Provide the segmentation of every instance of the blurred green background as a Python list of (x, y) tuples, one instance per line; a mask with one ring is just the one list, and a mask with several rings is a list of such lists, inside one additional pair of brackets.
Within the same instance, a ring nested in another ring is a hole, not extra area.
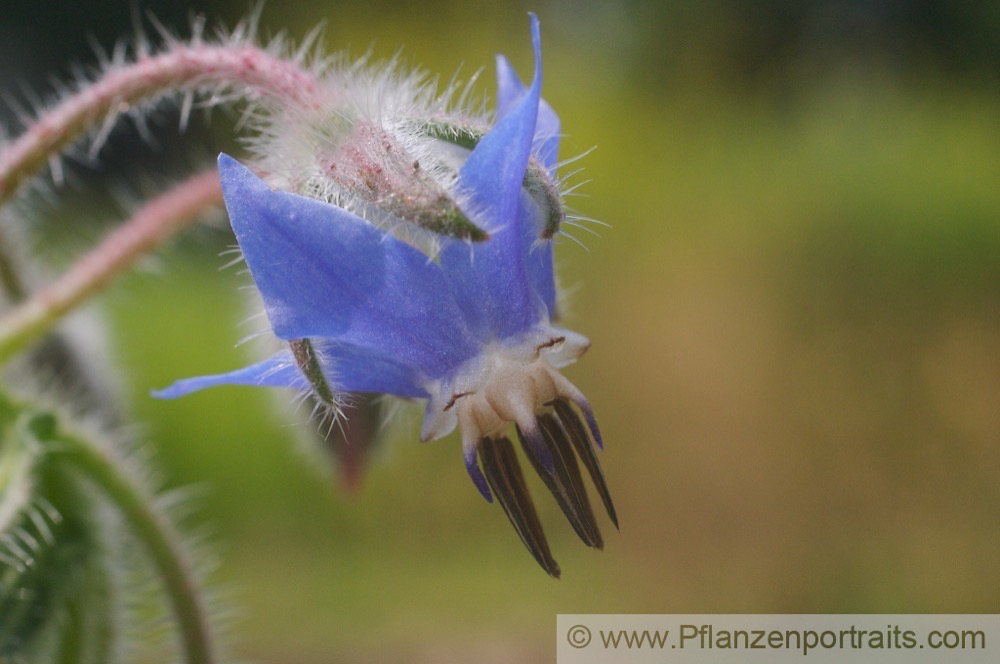
[[(532, 485), (563, 579), (548, 580), (525, 551), (501, 511), (479, 499), (462, 466), (457, 438), (419, 445), (414, 414), (373, 463), (356, 495), (339, 489), (334, 472), (299, 450), (303, 425), (288, 396), (237, 388), (211, 391), (174, 402), (153, 401), (146, 393), (177, 378), (235, 368), (253, 359), (251, 346), (233, 347), (246, 332), (245, 276), (218, 269), (231, 242), (223, 224), (196, 230), (100, 299), (111, 318), (112, 360), (122, 371), (139, 438), (153, 442), (169, 485), (202, 487), (192, 524), (210, 529), (221, 559), (218, 580), (241, 611), (232, 636), (236, 652), (267, 662), (537, 662), (554, 660), (556, 613), (817, 612), (996, 612), (1000, 607), (1000, 164), (1000, 7), (996, 2), (783, 1), (745, 2), (369, 2), (270, 2), (260, 19), (265, 34), (284, 30), (298, 39), (323, 20), (328, 48), (402, 59), (447, 78), (485, 68), (479, 90), (491, 96), (493, 55), (502, 50), (526, 76), (531, 61), (526, 11), (536, 10), (542, 22), (546, 97), (562, 116), (565, 157), (587, 151), (575, 210), (610, 224), (595, 237), (575, 229), (586, 250), (567, 240), (557, 247), (560, 280), (567, 292), (567, 325), (591, 337), (592, 351), (567, 373), (594, 403), (608, 446), (602, 458), (623, 525), (600, 554), (582, 546), (539, 484)], [(86, 201), (89, 210), (43, 207), (39, 233), (56, 263), (96, 234), (115, 205), (112, 192), (141, 189), (160, 172), (179, 173), (231, 144), (226, 113), (198, 122), (189, 141), (176, 141), (176, 114), (164, 110), (150, 121), (160, 145), (149, 148), (126, 126), (112, 138), (102, 169), (77, 168), (65, 201)], [(98, 3), (13, 3), (0, 19), (0, 86), (45, 92), (47, 76), (93, 60), (86, 35), (107, 46), (130, 30), (130, 2)], [(231, 25), (247, 10), (244, 2), (142, 3), (183, 35), (191, 10)]]

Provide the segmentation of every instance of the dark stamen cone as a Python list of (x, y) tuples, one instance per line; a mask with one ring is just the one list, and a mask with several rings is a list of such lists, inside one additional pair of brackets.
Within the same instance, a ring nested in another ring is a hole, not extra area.
[(552, 404), (559, 419), (562, 423), (569, 438), (587, 469), (596, 487), (609, 516), (615, 527), (619, 528), (617, 515), (596, 453), (582, 421), (566, 400), (557, 398)]
[(561, 425), (552, 415), (541, 415), (537, 421), (553, 461), (553, 473), (546, 472), (544, 468), (533, 452), (533, 448), (525, 441), (518, 427), (517, 432), (527, 456), (579, 536), (586, 545), (600, 549), (604, 545), (592, 510), (589, 503), (573, 450)]
[(493, 439), (485, 438), (480, 441), (479, 454), (485, 476), (493, 493), (497, 498), (527, 548), (546, 572), (557, 579), (560, 575), (560, 568), (552, 556), (531, 499), (512, 444), (508, 438)]

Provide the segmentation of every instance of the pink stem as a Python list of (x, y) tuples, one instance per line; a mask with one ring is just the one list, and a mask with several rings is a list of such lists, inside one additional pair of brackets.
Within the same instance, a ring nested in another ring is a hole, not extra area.
[(323, 102), (319, 84), (315, 77), (293, 61), (279, 58), (255, 46), (186, 45), (181, 43), (168, 51), (154, 55), (141, 56), (134, 62), (110, 68), (102, 79), (81, 89), (44, 113), (16, 140), (0, 154), (0, 204), (11, 198), (25, 181), (61, 149), (107, 117), (125, 112), (133, 105), (178, 89), (190, 89), (214, 85), (240, 90), (243, 97), (268, 96), (308, 108), (319, 108)]
[(38, 290), (0, 320), (0, 361), (6, 360), (28, 342), (45, 332), (64, 314), (102, 288), (149, 250), (163, 243), (198, 219), (208, 209), (221, 204), (222, 198), (218, 173), (213, 169), (196, 175), (148, 202), (126, 223), (110, 233), (98, 246), (84, 256), (56, 281)]

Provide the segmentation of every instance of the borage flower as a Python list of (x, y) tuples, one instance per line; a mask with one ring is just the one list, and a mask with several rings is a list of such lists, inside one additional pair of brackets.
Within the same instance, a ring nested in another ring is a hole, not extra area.
[[(346, 112), (347, 135), (327, 146), (342, 157), (328, 169), (335, 195), (320, 200), (273, 189), (230, 156), (220, 156), (219, 169), (226, 206), (240, 248), (262, 298), (274, 335), (288, 342), (288, 349), (262, 362), (234, 372), (179, 381), (157, 395), (174, 398), (212, 385), (239, 384), (306, 389), (319, 401), (336, 406), (351, 396), (381, 394), (427, 401), (420, 439), (434, 441), (460, 428), (465, 465), (476, 487), (489, 502), (495, 495), (530, 552), (550, 575), (559, 575), (536, 514), (510, 437), (512, 428), (527, 457), (583, 541), (599, 549), (603, 544), (576, 458), (582, 461), (616, 527), (617, 518), (593, 445), (603, 445), (588, 399), (558, 371), (581, 356), (590, 344), (584, 336), (552, 324), (557, 309), (551, 243), (562, 215), (555, 176), (560, 120), (541, 98), (540, 41), (537, 20), (531, 17), (536, 73), (526, 88), (503, 57), (498, 57), (498, 119), (490, 131), (476, 131), (476, 122), (429, 120), (418, 125), (426, 143), (393, 139), (394, 123), (384, 118), (363, 121)], [(464, 217), (477, 232), (436, 233), (431, 253), (398, 228), (423, 217), (434, 222)], [(411, 182), (395, 184), (401, 162), (398, 144), (436, 164), (430, 173), (414, 161)], [(436, 194), (420, 198), (413, 190), (427, 191), (420, 178), (428, 179)], [(386, 136), (373, 144), (386, 153), (373, 159), (371, 135)]]

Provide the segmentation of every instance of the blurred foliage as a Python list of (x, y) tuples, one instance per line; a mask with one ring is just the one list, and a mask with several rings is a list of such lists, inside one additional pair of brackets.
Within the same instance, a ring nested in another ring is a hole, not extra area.
[[(534, 4), (542, 19), (547, 96), (563, 118), (566, 156), (597, 146), (570, 183), (592, 178), (571, 205), (612, 227), (569, 229), (589, 250), (563, 240), (558, 250), (570, 326), (592, 337), (593, 349), (569, 374), (594, 402), (609, 446), (602, 458), (623, 523), (600, 555), (575, 542), (550, 501), (538, 500), (564, 580), (554, 583), (536, 570), (501, 513), (478, 498), (462, 467), (456, 439), (416, 444), (416, 413), (373, 466), (359, 494), (343, 495), (315, 457), (294, 453), (303, 426), (288, 398), (234, 387), (163, 403), (145, 397), (178, 377), (231, 369), (252, 359), (251, 347), (232, 347), (255, 325), (238, 325), (251, 314), (238, 290), (247, 276), (216, 269), (231, 238), (217, 228), (199, 230), (163, 256), (157, 270), (129, 276), (103, 300), (113, 318), (115, 360), (126, 370), (131, 406), (172, 482), (204, 484), (203, 517), (218, 530), (225, 572), (246, 608), (241, 647), (263, 662), (551, 661), (556, 612), (996, 612), (1000, 598), (991, 580), (1000, 561), (1000, 407), (1000, 13), (995, 2), (784, 1), (577, 4), (564, 0)], [(369, 2), (269, 4), (261, 24), (300, 36), (325, 19), (329, 46), (388, 58), (404, 44), (403, 59), (448, 78), (462, 63), (464, 76), (484, 66), (483, 92), (492, 85), (492, 54), (501, 49), (522, 69), (528, 66), (526, 3)], [(91, 31), (106, 45), (127, 29), (126, 3), (105, 1), (73, 6), (20, 45), (46, 48), (30, 58), (42, 71), (63, 71)], [(189, 3), (234, 23), (244, 4)], [(166, 24), (185, 25), (173, 3), (149, 4)], [(134, 171), (132, 145), (126, 134), (109, 151)], [(224, 117), (200, 134), (216, 150)], [(6, 35), (15, 31), (16, 10), (0, 21)], [(161, 156), (142, 147), (151, 173)]]

